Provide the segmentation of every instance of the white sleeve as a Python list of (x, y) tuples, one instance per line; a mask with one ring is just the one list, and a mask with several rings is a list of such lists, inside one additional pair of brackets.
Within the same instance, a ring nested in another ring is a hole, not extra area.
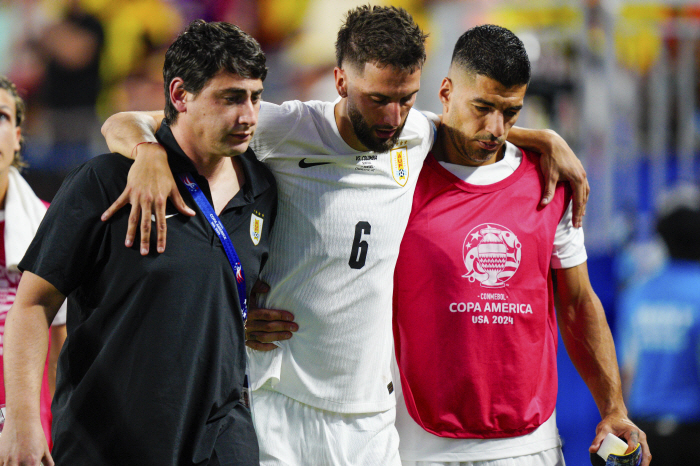
[(272, 155), (274, 151), (294, 130), (301, 120), (302, 110), (302, 103), (299, 101), (291, 101), (285, 102), (281, 105), (277, 105), (262, 100), (258, 120), (257, 128), (250, 145), (259, 160), (263, 160)]
[(64, 301), (57, 313), (51, 325), (56, 326), (65, 325), (67, 320), (67, 300), (64, 300)]
[(584, 243), (584, 237), (583, 228), (574, 228), (572, 221), (572, 202), (570, 202), (564, 214), (557, 227), (555, 235), (551, 260), (551, 268), (560, 269), (575, 267), (583, 263), (587, 260), (587, 255)]

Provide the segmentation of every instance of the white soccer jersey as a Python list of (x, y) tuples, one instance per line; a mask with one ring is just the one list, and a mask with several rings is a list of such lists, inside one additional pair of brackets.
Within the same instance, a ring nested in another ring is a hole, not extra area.
[(281, 342), (280, 348), (270, 352), (250, 351), (251, 388), (255, 390), (266, 383), (272, 389), (311, 406), (339, 413), (367, 413), (383, 411), (395, 405), (390, 367), (393, 344), (391, 325), (392, 311), (393, 272), (410, 211), (417, 178), (435, 137), (434, 125), (418, 110), (411, 110), (397, 145), (387, 153), (360, 152), (349, 147), (341, 137), (334, 118), (334, 103), (290, 101), (280, 106), (265, 103), (261, 106), (258, 129), (251, 146), (273, 172), (278, 183), (279, 209), (271, 239), (270, 257), (260, 277), (272, 287), (259, 305), (266, 308), (287, 310), (294, 313), (299, 329), (290, 340)]

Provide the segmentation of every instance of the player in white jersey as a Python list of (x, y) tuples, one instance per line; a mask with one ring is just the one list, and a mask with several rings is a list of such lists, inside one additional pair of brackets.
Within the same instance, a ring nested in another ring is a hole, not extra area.
[[(352, 10), (338, 35), (335, 80), (340, 99), (335, 102), (288, 102), (279, 107), (268, 103), (261, 107), (258, 130), (251, 146), (268, 165), (278, 179), (279, 209), (272, 240), (271, 253), (263, 275), (271, 287), (263, 302), (268, 308), (291, 310), (299, 326), (293, 339), (289, 330), (297, 328), (284, 311), (252, 310), (248, 321), (250, 347), (276, 350), (266, 353), (251, 350), (251, 382), (255, 417), (263, 464), (399, 464), (396, 432), (393, 425), (395, 399), (390, 371), (392, 274), (411, 205), (415, 181), (433, 141), (434, 128), (425, 116), (412, 109), (425, 56), (424, 35), (405, 11), (391, 7), (364, 7)], [(142, 249), (147, 252), (152, 197), (159, 199), (156, 209), (159, 249), (165, 248), (161, 207), (173, 184), (161, 175), (165, 161), (158, 153), (159, 148), (139, 146), (134, 184), (160, 187), (127, 189), (105, 218), (129, 201), (132, 205), (132, 222), (126, 242), (132, 243), (141, 212)], [(139, 126), (122, 127), (112, 119), (104, 127), (110, 148), (128, 154), (137, 142), (152, 139), (143, 130), (156, 128), (158, 114), (116, 117), (116, 122), (137, 118)], [(516, 143), (542, 150), (561, 140), (546, 132), (529, 133), (522, 129)], [(578, 185), (579, 201), (588, 196), (585, 180)], [(576, 179), (586, 179), (578, 165), (572, 176)], [(268, 342), (283, 339), (278, 348)]]
[(294, 310), (299, 329), (294, 338), (282, 342), (278, 350), (269, 352), (250, 351), (252, 389), (263, 385), (313, 407), (339, 413), (381, 412), (392, 408), (395, 403), (389, 366), (392, 348), (390, 307), (392, 290), (386, 277), (392, 276), (398, 253), (399, 242), (407, 223), (417, 176), (433, 140), (433, 125), (418, 111), (410, 109), (399, 137), (387, 154), (354, 149), (343, 140), (334, 117), (334, 102), (294, 102), (277, 105), (262, 105), (261, 118), (265, 129), (256, 134), (254, 151), (273, 170), (278, 184), (280, 207), (268, 261), (261, 279), (274, 285), (261, 304), (265, 308)]

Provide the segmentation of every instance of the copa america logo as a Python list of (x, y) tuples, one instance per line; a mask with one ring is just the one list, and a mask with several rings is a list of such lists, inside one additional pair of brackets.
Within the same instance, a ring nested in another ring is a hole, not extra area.
[(183, 175), (182, 178), (183, 183), (189, 188), (192, 189), (196, 189), (197, 187), (196, 183), (189, 178), (189, 175)]
[(521, 244), (515, 234), (506, 227), (496, 224), (482, 224), (473, 228), (466, 237), (463, 246), (463, 260), (468, 272), (463, 277), (468, 278), (470, 282), (479, 281), (483, 287), (492, 288), (500, 288), (505, 287), (505, 283), (516, 273), (521, 261)]

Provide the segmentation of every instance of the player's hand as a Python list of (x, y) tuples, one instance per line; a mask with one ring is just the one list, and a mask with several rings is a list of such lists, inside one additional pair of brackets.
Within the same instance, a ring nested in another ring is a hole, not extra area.
[(249, 309), (246, 325), (246, 345), (253, 349), (261, 351), (269, 351), (277, 348), (277, 345), (271, 342), (286, 340), (290, 339), (294, 332), (298, 331), (298, 325), (294, 321), (294, 315), (290, 312), (281, 310), (265, 309), (260, 308), (255, 304), (257, 300), (257, 294), (262, 294), (269, 291), (269, 286), (265, 283), (259, 280), (254, 285), (252, 289), (252, 295), (249, 301), (251, 305)]
[(628, 448), (625, 454), (630, 454), (641, 442), (642, 450), (642, 461), (641, 466), (649, 466), (652, 457), (647, 442), (646, 434), (640, 429), (625, 415), (621, 413), (615, 413), (607, 416), (599, 423), (596, 429), (596, 435), (588, 451), (592, 453), (597, 452), (601, 445), (607, 434), (611, 433), (626, 440), (628, 445)]
[(8, 419), (0, 437), (0, 466), (37, 466), (41, 465), (50, 466), (54, 466), (54, 462), (50, 454), (47, 442), (40, 421), (29, 423), (26, 428), (17, 429), (13, 423)]
[(140, 253), (146, 256), (149, 252), (149, 248), (151, 228), (151, 214), (154, 213), (156, 219), (157, 239), (157, 250), (160, 254), (165, 250), (167, 230), (165, 216), (166, 203), (169, 198), (178, 211), (185, 215), (194, 216), (195, 212), (187, 206), (181, 196), (168, 164), (167, 155), (163, 147), (158, 144), (141, 144), (136, 148), (137, 156), (129, 172), (125, 189), (118, 199), (103, 214), (101, 218), (104, 222), (112, 217), (116, 212), (127, 204), (131, 204), (131, 211), (129, 215), (125, 246), (130, 248), (133, 244), (136, 232), (140, 224)]
[(553, 198), (557, 182), (561, 179), (569, 181), (573, 191), (573, 226), (577, 228), (581, 227), (590, 191), (590, 188), (585, 170), (579, 160), (563, 138), (553, 131), (547, 129), (549, 153), (543, 153), (540, 159), (540, 166), (545, 179), (545, 190), (541, 204), (546, 206)]

